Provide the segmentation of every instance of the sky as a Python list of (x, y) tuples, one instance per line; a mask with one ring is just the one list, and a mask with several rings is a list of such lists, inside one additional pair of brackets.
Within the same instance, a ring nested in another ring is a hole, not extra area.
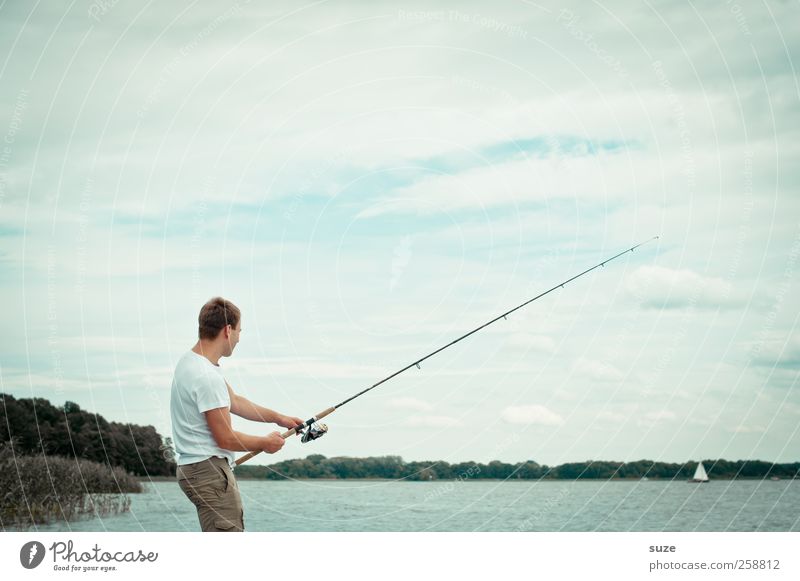
[[(0, 393), (73, 402), (110, 420), (149, 425), (170, 436), (169, 396), (175, 363), (196, 341), (198, 309), (212, 296), (225, 296), (243, 311), (241, 343), (221, 364), (233, 390), (266, 407), (305, 418), (335, 404), (512, 307), (639, 242), (659, 237), (487, 328), (343, 407), (326, 419), (330, 433), (314, 443), (289, 442), (277, 456), (260, 455), (253, 464), (309, 455), (400, 456), (407, 460), (539, 462), (547, 465), (589, 460), (684, 462), (708, 458), (800, 461), (800, 336), (798, 332), (800, 257), (800, 91), (795, 67), (800, 48), (797, 2), (436, 2), (97, 2), (46, 3), (6, 0), (0, 6), (0, 297), (6, 308), (0, 344)], [(235, 419), (236, 430), (266, 434), (272, 427)]]

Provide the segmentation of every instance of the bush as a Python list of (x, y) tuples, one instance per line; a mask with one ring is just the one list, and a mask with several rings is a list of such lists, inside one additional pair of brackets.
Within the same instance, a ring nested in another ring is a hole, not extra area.
[(142, 486), (136, 478), (122, 469), (82, 459), (40, 455), (36, 456), (17, 454), (13, 442), (0, 443), (0, 518), (0, 527), (23, 527), (53, 519), (73, 519), (86, 514), (100, 515), (128, 510), (130, 503), (127, 493), (142, 492)]

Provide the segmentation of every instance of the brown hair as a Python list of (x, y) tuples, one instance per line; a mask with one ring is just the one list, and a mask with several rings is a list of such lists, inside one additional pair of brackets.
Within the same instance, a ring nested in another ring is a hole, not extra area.
[(234, 329), (238, 324), (242, 315), (239, 308), (229, 301), (221, 297), (214, 297), (207, 302), (201, 309), (198, 320), (199, 324), (199, 330), (198, 334), (200, 339), (215, 339), (226, 325), (231, 325)]

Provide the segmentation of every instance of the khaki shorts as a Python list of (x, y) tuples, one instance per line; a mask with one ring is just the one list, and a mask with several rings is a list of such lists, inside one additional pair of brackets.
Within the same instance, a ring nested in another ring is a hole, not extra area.
[(177, 466), (177, 477), (179, 486), (189, 499), (196, 507), (202, 531), (207, 532), (240, 532), (244, 531), (243, 518), (243, 510), (238, 486), (228, 461), (217, 456), (197, 463)]

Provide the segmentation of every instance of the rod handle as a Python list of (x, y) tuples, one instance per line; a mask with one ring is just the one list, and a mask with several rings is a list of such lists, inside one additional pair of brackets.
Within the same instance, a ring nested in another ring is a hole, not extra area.
[[(315, 421), (323, 418), (335, 411), (336, 407), (331, 407), (319, 413), (311, 419), (304, 422), (304, 426), (308, 426)], [(256, 451), (252, 451), (235, 460), (235, 465), (238, 466), (254, 457), (262, 452), (260, 449)], [(281, 434), (281, 438), (287, 439), (296, 433), (296, 428), (292, 428)]]

